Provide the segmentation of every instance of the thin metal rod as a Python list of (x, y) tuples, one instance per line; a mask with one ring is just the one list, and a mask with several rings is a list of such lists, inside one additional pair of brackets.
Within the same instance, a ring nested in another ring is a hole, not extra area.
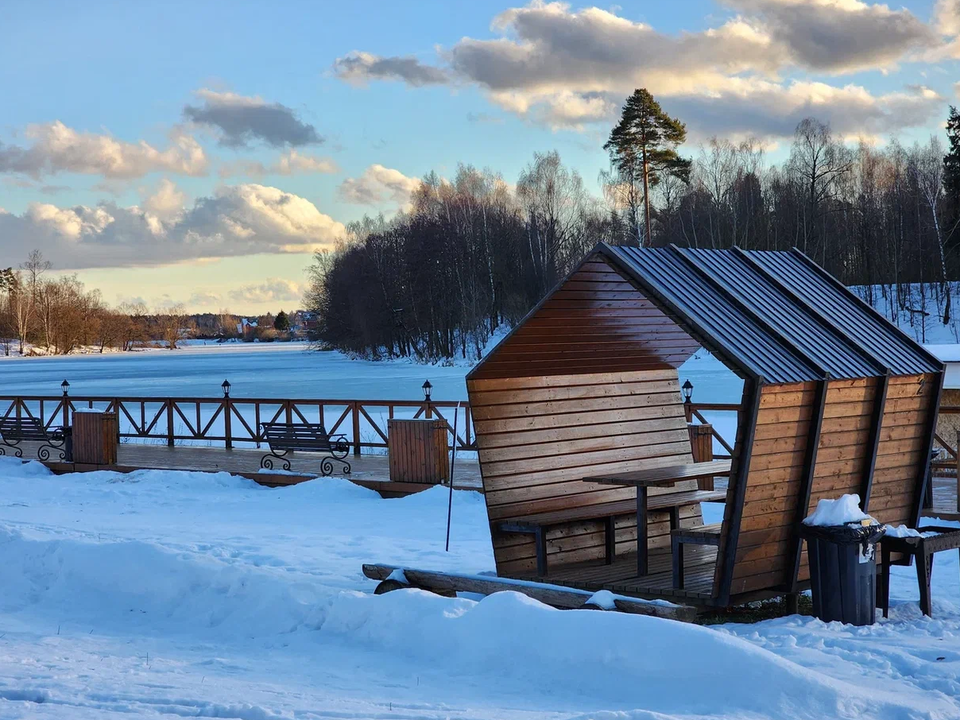
[(449, 553), (453, 494), (454, 474), (457, 445), (457, 428), (460, 406), (460, 402), (458, 402), (456, 407), (453, 427), (453, 440), (451, 452), (452, 456), (450, 465), (449, 482), (448, 513), (447, 517), (446, 538), (445, 551)]

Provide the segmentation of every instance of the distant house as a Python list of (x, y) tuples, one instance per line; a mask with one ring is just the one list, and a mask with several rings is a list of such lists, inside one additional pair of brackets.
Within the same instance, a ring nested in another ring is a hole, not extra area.
[(291, 322), (290, 331), (292, 336), (304, 338), (311, 337), (315, 335), (319, 327), (319, 322), (317, 314), (313, 312), (300, 310), (291, 315)]
[(244, 341), (253, 341), (256, 336), (258, 325), (258, 321), (245, 318), (241, 318), (240, 322), (237, 325), (237, 332)]

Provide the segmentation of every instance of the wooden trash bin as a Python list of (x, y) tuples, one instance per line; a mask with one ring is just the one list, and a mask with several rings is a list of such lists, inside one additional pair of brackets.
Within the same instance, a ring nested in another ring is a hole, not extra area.
[[(713, 461), (713, 429), (711, 424), (698, 424), (688, 423), (688, 429), (691, 445), (693, 461), (697, 463)], [(714, 477), (698, 479), (699, 490), (714, 490)]]
[(80, 410), (73, 414), (72, 440), (73, 444), (73, 462), (80, 464), (103, 465), (116, 465), (118, 449), (118, 414), (95, 411)]
[(398, 419), (389, 419), (388, 425), (389, 480), (396, 482), (403, 482), (437, 484), (449, 479), (449, 455), (447, 445), (447, 424), (445, 420), (437, 419), (418, 419), (414, 420)]

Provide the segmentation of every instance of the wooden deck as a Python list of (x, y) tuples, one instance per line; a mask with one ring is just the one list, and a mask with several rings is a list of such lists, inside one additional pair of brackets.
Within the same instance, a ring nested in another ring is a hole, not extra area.
[[(118, 466), (126, 468), (164, 469), (252, 474), (260, 472), (260, 459), (266, 451), (253, 449), (230, 449), (207, 447), (152, 445), (133, 443), (121, 443), (118, 452)], [(352, 468), (349, 480), (383, 482), (389, 480), (388, 456), (384, 454), (365, 454), (358, 457), (347, 456)], [(455, 488), (478, 489), (482, 487), (479, 466), (475, 458), (457, 456), (455, 472)], [(319, 456), (311, 453), (294, 453), (290, 456), (292, 473), (301, 473), (305, 475), (317, 475), (319, 471)], [(24, 458), (36, 459), (37, 443), (24, 443)]]
[(696, 604), (708, 602), (712, 595), (717, 548), (710, 546), (690, 546), (685, 549), (685, 588), (681, 590), (673, 588), (672, 565), (670, 547), (651, 550), (648, 560), (649, 571), (647, 575), (637, 577), (637, 560), (635, 552), (620, 556), (610, 565), (594, 562), (567, 565), (550, 571), (545, 577), (538, 577), (534, 574), (518, 576), (518, 579), (531, 580), (593, 591), (606, 590), (616, 593), (644, 598), (665, 598), (676, 601)]

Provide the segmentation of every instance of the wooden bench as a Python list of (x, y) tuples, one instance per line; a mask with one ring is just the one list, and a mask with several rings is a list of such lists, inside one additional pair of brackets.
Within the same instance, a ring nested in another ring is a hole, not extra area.
[[(534, 535), (536, 546), (537, 575), (543, 577), (547, 575), (546, 534), (549, 529), (569, 523), (588, 521), (600, 521), (604, 522), (605, 544), (605, 563), (611, 564), (615, 555), (615, 519), (619, 516), (637, 514), (636, 500), (623, 500), (576, 507), (557, 511), (538, 513), (520, 517), (504, 519), (495, 523), (496, 529), (502, 532)], [(653, 496), (648, 499), (647, 510), (668, 510), (671, 529), (678, 528), (680, 508), (702, 502), (723, 502), (727, 496), (725, 491), (690, 490)]]
[(683, 545), (687, 543), (691, 544), (719, 546), (720, 542), (722, 523), (707, 525), (701, 525), (684, 528), (671, 528), (671, 541), (673, 564), (673, 584), (676, 589), (684, 589), (684, 564)]
[(59, 454), (60, 459), (65, 458), (64, 445), (64, 434), (61, 427), (48, 432), (39, 419), (31, 417), (6, 417), (0, 419), (0, 455), (6, 455), (5, 446), (10, 448), (14, 451), (14, 455), (19, 458), (23, 458), (23, 449), (19, 446), (21, 442), (38, 442), (43, 443), (37, 452), (39, 460), (48, 461), (52, 451)]
[(270, 452), (263, 456), (260, 463), (262, 468), (273, 469), (275, 459), (281, 461), (283, 470), (290, 470), (291, 465), (286, 455), (294, 451), (303, 451), (324, 454), (321, 463), (321, 475), (331, 475), (334, 469), (334, 461), (339, 461), (345, 474), (351, 473), (351, 466), (345, 459), (351, 449), (345, 435), (329, 436), (322, 424), (308, 423), (293, 424), (270, 422), (261, 424), (263, 440), (269, 444)]
[(931, 578), (934, 553), (960, 548), (960, 529), (942, 526), (927, 526), (918, 529), (922, 533), (931, 535), (916, 537), (903, 537), (884, 536), (881, 540), (881, 567), (880, 598), (884, 617), (888, 617), (891, 553), (902, 553), (915, 560), (919, 588), (921, 612), (928, 616), (932, 616)]

